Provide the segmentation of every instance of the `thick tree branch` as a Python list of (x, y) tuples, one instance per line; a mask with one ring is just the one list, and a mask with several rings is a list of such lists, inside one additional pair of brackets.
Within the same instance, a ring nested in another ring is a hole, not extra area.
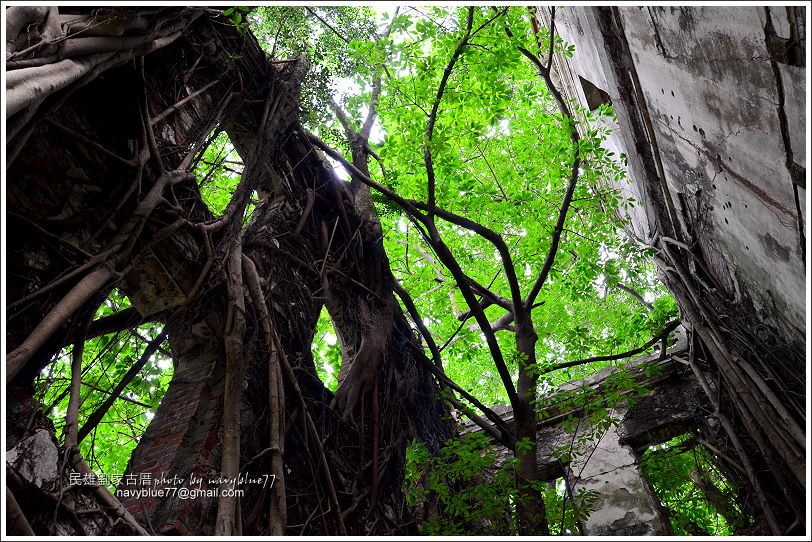
[(574, 361), (559, 363), (540, 372), (540, 374), (545, 374), (562, 369), (595, 362), (606, 361), (611, 361), (631, 357), (644, 351), (666, 337), (675, 329), (680, 325), (679, 320), (675, 320), (668, 323), (663, 330), (642, 346), (619, 354), (603, 356), (597, 356)]
[(203, 93), (210, 88), (220, 82), (220, 78), (208, 83), (196, 91), (193, 92), (176, 103), (170, 106), (156, 116), (151, 118), (149, 122), (152, 125), (156, 124), (167, 117), (171, 114), (179, 109), (199, 95)]
[(114, 273), (109, 265), (102, 265), (85, 277), (51, 309), (23, 342), (6, 356), (6, 377), (9, 381), (13, 379), (25, 365), (31, 357), (45, 342), (60, 327), (94, 294), (98, 291), (113, 277)]
[(568, 211), (573, 198), (574, 192), (578, 181), (580, 165), (581, 161), (578, 147), (576, 145), (575, 157), (571, 171), (570, 180), (560, 208), (558, 218), (551, 239), (550, 247), (541, 271), (525, 301), (526, 305), (532, 305), (542, 288), (551, 270), (556, 257)]
[[(474, 232), (493, 244), (500, 256), (511, 293), (511, 306), (503, 303), (504, 298), (494, 295), (492, 299), (494, 303), (498, 304), (509, 310), (513, 310), (513, 306), (521, 306), (522, 299), (517, 276), (510, 251), (500, 234), (468, 218), (435, 206), (435, 215), (449, 222)], [(426, 203), (408, 200), (411, 205), (420, 210), (429, 211)], [(486, 287), (481, 287), (483, 292), (489, 291)]]
[(404, 304), (408, 312), (424, 339), (432, 355), (435, 366), (442, 371), (442, 363), (441, 354), (433, 337), (425, 325), (411, 296), (402, 286), (398, 281), (394, 281), (393, 290), (399, 297)]
[(555, 40), (555, 16), (556, 10), (555, 6), (551, 6), (550, 11), (550, 36), (548, 52), (547, 61), (546, 72), (549, 74), (552, 66)]
[(74, 454), (78, 454), (78, 414), (81, 397), (81, 378), (83, 357), (86, 334), (86, 330), (92, 317), (92, 311), (85, 319), (75, 340), (73, 347), (71, 358), (71, 372), (70, 391), (68, 405), (66, 410), (64, 432), (64, 444), (66, 449), (66, 453), (72, 458)]
[[(502, 259), (508, 281), (511, 286), (512, 301), (521, 300), (518, 283), (509, 249), (500, 235), (496, 232), (470, 219), (445, 210), (439, 207), (435, 207), (435, 215), (445, 220), (474, 232), (491, 242), (497, 249)], [(420, 211), (428, 211), (429, 207), (426, 203), (404, 198), (388, 188), (374, 181), (362, 172), (349, 161), (313, 134), (308, 134), (309, 138), (314, 145), (341, 163), (353, 176), (357, 176), (361, 181), (378, 191), (397, 204), (412, 217), (425, 226), (427, 219)], [(506, 299), (493, 294), (492, 300), (507, 310), (512, 310), (512, 306), (505, 304)], [(483, 286), (476, 285), (486, 296), (489, 290)], [(430, 240), (428, 245), (433, 246)]]
[[(507, 312), (497, 319), (490, 323), (490, 327), (493, 332), (504, 330), (515, 332), (515, 326), (512, 325), (515, 319), (513, 312)], [(481, 331), (478, 326), (473, 325), (468, 328), (474, 331)]]
[(223, 397), (222, 435), (222, 452), (220, 474), (223, 479), (219, 486), (220, 494), (218, 501), (215, 531), (218, 536), (229, 536), (237, 533), (242, 529), (237, 526), (243, 519), (237, 515), (237, 501), (233, 492), (236, 488), (236, 478), (239, 474), (240, 462), (240, 422), (242, 390), (245, 377), (244, 344), (246, 325), (242, 268), (242, 235), (238, 234), (229, 254), (227, 266), (227, 277), (228, 307), (224, 341), (226, 360), (226, 370)]
[[(472, 412), (463, 405), (451, 397), (452, 404), (497, 440), (512, 450), (514, 445), (512, 433), (506, 423), (494, 412), (449, 378), (443, 371), (440, 351), (433, 337), (423, 323), (419, 313), (410, 295), (400, 284), (395, 283), (394, 290), (403, 302), (408, 312), (424, 339), (433, 357), (434, 363), (428, 365), (429, 370), (437, 377), (440, 383), (455, 391), (482, 411), (485, 415), (494, 425), (488, 424), (475, 415), (471, 416)], [(498, 431), (493, 430), (495, 425)]]
[(127, 330), (146, 323), (161, 321), (155, 315), (144, 318), (135, 308), (131, 307), (93, 321), (88, 329), (86, 338), (90, 339), (108, 334)]
[(243, 253), (242, 260), (243, 270), (254, 307), (258, 315), (261, 329), (269, 351), (269, 359), (268, 366), (270, 445), (268, 450), (271, 454), (271, 472), (275, 476), (270, 505), (269, 532), (270, 536), (284, 536), (287, 523), (287, 512), (284, 465), (283, 465), (285, 433), (285, 396), (279, 359), (281, 354), (277, 349), (271, 328), (271, 319), (260, 284), (258, 273), (253, 261)]
[(508, 433), (498, 430), (485, 419), (478, 415), (469, 407), (454, 397), (450, 396), (446, 398), (450, 404), (470, 420), (486, 434), (510, 450), (513, 450), (515, 443)]
[(498, 373), (511, 403), (514, 404), (518, 397), (512, 377), (508, 369), (498, 342), (493, 332), (490, 328), (490, 324), (475, 295), (467, 279), (458, 262), (447, 246), (440, 238), (433, 223), (429, 221), (427, 227), (434, 234), (425, 238), (433, 247), (439, 259), (447, 268), (455, 279), (460, 290), (481, 329), (484, 336)]
[(382, 77), (377, 73), (373, 79), (373, 86), (370, 97), (370, 103), (367, 114), (359, 134), (363, 141), (365, 148), (369, 148), (368, 141), (377, 113), (377, 106), (382, 88)]
[(489, 302), (502, 308), (509, 312), (514, 312), (514, 305), (512, 301), (502, 296), (497, 295), (491, 290), (474, 279), (466, 275), (466, 279), (470, 283), (473, 290)]

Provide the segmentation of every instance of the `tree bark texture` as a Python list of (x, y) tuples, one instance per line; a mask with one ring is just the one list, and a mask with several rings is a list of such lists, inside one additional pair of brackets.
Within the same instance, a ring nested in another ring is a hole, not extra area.
[[(12, 83), (15, 99), (10, 121), (26, 117), (8, 143), (19, 148), (8, 168), (9, 225), (8, 342), (10, 350), (23, 345), (27, 353), (14, 369), (13, 387), (19, 395), (51, 360), (89, 308), (73, 293), (94, 277), (90, 264), (107, 248), (120, 255), (118, 234), (165, 172), (183, 166), (212, 128), (225, 129), (246, 164), (243, 203), (256, 193), (266, 194), (243, 233), (240, 219), (215, 223), (191, 177), (167, 183), (154, 207), (122, 241), (133, 258), (112, 267), (103, 287), (120, 287), (143, 317), (165, 322), (176, 369), (166, 395), (131, 458), (128, 473), (205, 478), (243, 473), (284, 475), (284, 484), (268, 488), (244, 483), (245, 497), (222, 505), (219, 521), (216, 499), (124, 499), (124, 504), (137, 521), (159, 534), (334, 534), (341, 523), (349, 534), (406, 534), (416, 532), (401, 491), (405, 447), (415, 435), (435, 449), (451, 434), (435, 381), (425, 367), (422, 347), (392, 295), (392, 278), (377, 230), (358, 215), (352, 198), (312, 146), (298, 123), (298, 88), (306, 65), (301, 61), (277, 64), (265, 58), (254, 39), (198, 10), (124, 9), (108, 21), (95, 21), (96, 32), (128, 34), (79, 43), (68, 38), (63, 45), (42, 43), (54, 53), (28, 54), (19, 46)], [(344, 312), (337, 326), (359, 346), (338, 400), (318, 379), (310, 349), (318, 315), (327, 298)], [(59, 51), (84, 72), (33, 93), (27, 90), (33, 76), (54, 68)], [(245, 258), (251, 260), (266, 307), (255, 307), (244, 280), (233, 278)], [(10, 19), (22, 44), (20, 19), (48, 21), (68, 14), (52, 8), (16, 12)], [(48, 337), (32, 339), (49, 312), (62, 315)], [(24, 495), (26, 504), (48, 496), (32, 490)], [(76, 13), (72, 25), (88, 24), (89, 13)], [(236, 235), (243, 235), (240, 254), (231, 253)], [(322, 231), (334, 227), (330, 249)], [(374, 321), (385, 333), (371, 333)], [(94, 278), (92, 295), (103, 284)], [(19, 439), (32, 429), (19, 427)]]

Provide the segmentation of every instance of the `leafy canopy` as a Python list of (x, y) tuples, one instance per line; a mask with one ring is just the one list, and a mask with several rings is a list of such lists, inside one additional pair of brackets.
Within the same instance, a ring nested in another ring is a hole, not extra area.
[(697, 442), (697, 435), (687, 434), (676, 437), (661, 445), (650, 447), (643, 455), (641, 463), (642, 471), (651, 484), (658, 499), (668, 511), (675, 535), (715, 535), (728, 536), (750, 523), (751, 519), (743, 511), (742, 496), (714, 463), (708, 450)]
[[(547, 50), (549, 31), (533, 33), (527, 10), (516, 6), (480, 29), (465, 47), (450, 76), (439, 106), (431, 147), (437, 181), (437, 205), (500, 232), (508, 242), (523, 292), (529, 290), (545, 258), (573, 162), (568, 119), (563, 118), (532, 65), (518, 51), (517, 44), (537, 52)], [(308, 128), (349, 155), (342, 128), (327, 104), (335, 99), (358, 131), (368, 109), (375, 78), (383, 80), (370, 147), (381, 157), (381, 166), (369, 165), (374, 179), (406, 198), (427, 201), (427, 172), (423, 162), (427, 119), (445, 69), (463, 31), (467, 7), (404, 8), (375, 14), (371, 8), (265, 7), (254, 12), (254, 32), (269, 39), (269, 48), (279, 54), (308, 54), (312, 67), (307, 89)], [(658, 281), (646, 251), (628, 241), (621, 212), (635, 203), (628, 195), (621, 159), (599, 145), (610, 134), (611, 106), (589, 111), (573, 106), (583, 128), (580, 152), (585, 158), (557, 258), (532, 317), (540, 338), (536, 349), (540, 370), (564, 361), (625, 351), (645, 342), (676, 314), (675, 303)], [(443, 357), (448, 375), (488, 404), (507, 401), (480, 332), (470, 320), (463, 324), (455, 317), (467, 309), (452, 277), (426, 245), (406, 215), (382, 196), (373, 195), (384, 230), (384, 241), (394, 274), (414, 299), (425, 324), (443, 348)], [(509, 298), (508, 287), (496, 249), (486, 240), (458, 226), (438, 220), (438, 229), (468, 276)], [(473, 25), (475, 30), (495, 17), (491, 8), (477, 8)], [(553, 384), (584, 374), (577, 368), (549, 376)], [(511, 331), (500, 331), (497, 335), (504, 352), (513, 351)], [(505, 311), (494, 305), (485, 310), (491, 322), (504, 315)], [(617, 284), (641, 294), (652, 306), (642, 304)], [(557, 39), (556, 48), (568, 55), (573, 49)], [(317, 337), (329, 332), (327, 320), (322, 320)], [(339, 360), (324, 360), (335, 371)], [(506, 37), (505, 25), (513, 31), (514, 39)]]

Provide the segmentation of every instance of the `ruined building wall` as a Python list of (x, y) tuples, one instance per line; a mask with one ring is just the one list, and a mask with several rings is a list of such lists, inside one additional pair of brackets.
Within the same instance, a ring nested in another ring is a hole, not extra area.
[[(652, 247), (660, 276), (678, 301), (682, 322), (688, 330), (690, 369), (711, 384), (707, 392), (725, 430), (717, 436), (725, 449), (748, 465), (745, 477), (736, 483), (750, 485), (758, 496), (750, 512), (762, 519), (761, 534), (788, 534), (804, 527), (806, 351), (806, 68), (807, 56), (805, 7), (593, 7), (571, 6), (555, 10), (555, 33), (576, 47), (571, 59), (556, 53), (552, 70), (570, 99), (595, 112), (602, 103), (613, 105), (616, 118), (602, 117), (597, 121), (613, 131), (604, 144), (626, 164), (629, 183), (617, 187), (639, 203), (628, 212), (630, 236), (642, 245)], [(542, 28), (550, 28), (551, 9), (544, 7), (534, 10)]]
[[(589, 514), (580, 523), (581, 534), (589, 536), (647, 536), (672, 534), (667, 515), (639, 466), (641, 456), (649, 447), (661, 444), (676, 436), (717, 424), (712, 408), (684, 358), (688, 348), (682, 339), (662, 356), (659, 352), (628, 361), (622, 370), (610, 365), (586, 378), (565, 383), (557, 392), (545, 398), (538, 426), (538, 459), (540, 480), (550, 481), (564, 477), (570, 495), (578, 502), (587, 491), (595, 498), (588, 504)], [(639, 385), (642, 395), (631, 389), (616, 403), (610, 405), (597, 398), (600, 394), (616, 388), (615, 377), (626, 375)], [(607, 407), (612, 423), (595, 425), (591, 409), (599, 405)], [(510, 407), (493, 407), (508, 424), (514, 419)], [(507, 460), (513, 454), (497, 444), (495, 450), (500, 460)], [(462, 433), (474, 432), (479, 429), (471, 422), (465, 422)], [(572, 401), (582, 394), (592, 400)]]
[[(642, 204), (631, 212), (634, 234), (648, 244), (657, 235), (657, 222), (644, 184), (650, 180), (649, 165), (665, 180), (684, 230), (694, 231), (714, 278), (733, 300), (752, 302), (755, 317), (770, 322), (790, 340), (803, 340), (805, 325), (805, 269), (804, 265), (805, 177), (805, 13), (803, 8), (762, 7), (630, 7), (617, 9), (613, 29), (621, 44), (624, 40), (631, 54), (634, 89), (618, 78), (601, 28), (600, 13), (595, 8), (571, 6), (556, 13), (556, 33), (577, 48), (572, 59), (557, 58), (559, 75), (570, 96), (591, 110), (604, 101), (614, 105), (618, 118), (606, 147), (627, 157), (630, 185), (621, 188)], [(628, 108), (624, 94), (629, 94), (646, 107), (640, 114)], [(653, 164), (645, 164), (639, 149), (642, 144), (653, 148)], [(646, 131), (638, 137), (631, 123), (641, 123)], [(538, 17), (549, 20), (549, 13), (540, 8)]]

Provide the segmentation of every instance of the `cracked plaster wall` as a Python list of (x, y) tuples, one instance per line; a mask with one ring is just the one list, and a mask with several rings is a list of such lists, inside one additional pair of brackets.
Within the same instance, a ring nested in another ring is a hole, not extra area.
[[(777, 6), (719, 7), (569, 7), (556, 11), (556, 32), (576, 49), (573, 58), (555, 57), (553, 70), (567, 97), (587, 106), (585, 90), (595, 93), (581, 78), (605, 92), (615, 109), (617, 119), (601, 119), (614, 132), (603, 145), (618, 155), (626, 155), (630, 183), (617, 188), (641, 203), (630, 211), (630, 233), (646, 244), (652, 244), (664, 212), (658, 199), (666, 200), (659, 179), (664, 178), (682, 230), (708, 268), (706, 277), (692, 269), (695, 280), (711, 282), (704, 289), (722, 293), (740, 323), (753, 328), (758, 341), (765, 323), (784, 341), (803, 351), (806, 323), (805, 288), (806, 150), (806, 8)], [(628, 500), (632, 495), (646, 501), (645, 491), (635, 488), (634, 474), (624, 482), (624, 465), (632, 461), (625, 446), (632, 441), (622, 438), (601, 443), (594, 452), (619, 467), (617, 476), (604, 469), (593, 477), (581, 475), (583, 487), (606, 485), (584, 531), (593, 534), (646, 534), (635, 529), (659, 528), (658, 519)], [(542, 25), (549, 29), (549, 8), (535, 11)], [(803, 359), (792, 359), (794, 371), (803, 373)]]
[[(567, 478), (570, 489), (575, 492), (585, 491), (594, 492), (595, 500), (591, 507), (592, 511), (582, 523), (581, 527), (584, 535), (599, 536), (621, 535), (630, 536), (649, 536), (669, 533), (660, 505), (647, 481), (642, 477), (638, 468), (638, 458), (631, 447), (622, 443), (617, 426), (612, 425), (597, 440), (582, 453), (574, 456), (567, 469)], [(612, 411), (612, 417), (622, 420), (628, 409), (624, 408)]]

